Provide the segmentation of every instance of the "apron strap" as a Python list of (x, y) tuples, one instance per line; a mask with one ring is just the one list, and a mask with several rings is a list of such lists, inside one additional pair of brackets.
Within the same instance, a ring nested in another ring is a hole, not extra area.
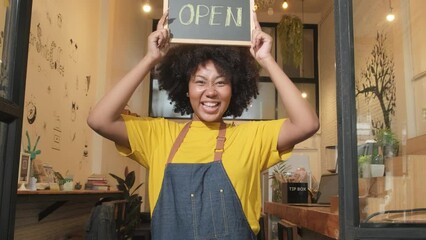
[[(226, 124), (222, 121), (220, 125), (219, 133), (218, 133), (216, 146), (215, 150), (214, 161), (219, 161), (222, 159), (222, 155), (224, 150), (224, 143), (226, 139), (225, 134), (226, 136)], [(172, 160), (174, 156), (179, 148), (189, 130), (192, 121), (191, 121), (187, 123), (186, 123), (184, 127), (179, 134), (174, 143), (168, 157), (167, 164), (172, 162)]]
[(191, 121), (187, 123), (186, 123), (184, 127), (179, 134), (174, 143), (168, 157), (167, 163), (171, 163), (172, 160), (175, 154), (183, 141), (184, 138), (189, 130), (190, 126), (192, 121)]
[(217, 141), (215, 150), (214, 161), (219, 161), (222, 159), (222, 155), (224, 150), (224, 143), (226, 139), (225, 135), (226, 133), (226, 124), (222, 121), (220, 126), (219, 133), (217, 137)]

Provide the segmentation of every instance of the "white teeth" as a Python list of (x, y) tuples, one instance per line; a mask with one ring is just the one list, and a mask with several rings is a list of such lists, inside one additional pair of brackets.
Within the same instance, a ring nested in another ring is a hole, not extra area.
[(206, 102), (204, 102), (203, 105), (206, 106), (210, 107), (214, 107), (220, 105), (218, 103)]

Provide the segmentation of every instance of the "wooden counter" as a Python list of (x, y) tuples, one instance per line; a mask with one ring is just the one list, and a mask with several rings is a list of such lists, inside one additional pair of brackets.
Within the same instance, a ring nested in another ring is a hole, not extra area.
[(279, 218), (298, 226), (334, 239), (338, 239), (339, 235), (339, 223), (338, 214), (330, 212), (330, 207), (312, 207), (292, 206), (287, 204), (271, 202), (265, 202), (264, 209), (264, 213), (267, 215), (272, 215)]
[(44, 202), (54, 202), (45, 209), (39, 213), (38, 220), (40, 221), (56, 210), (67, 202), (70, 201), (84, 202), (89, 201), (95, 204), (100, 198), (115, 197), (119, 197), (122, 192), (120, 191), (109, 191), (87, 190), (59, 191), (42, 190), (35, 191), (17, 191), (17, 203), (22, 203), (29, 202), (27, 203)]
[(120, 197), (123, 192), (117, 191), (76, 190), (72, 191), (61, 191), (40, 190), (36, 191), (18, 191), (17, 198), (14, 239), (21, 239), (42, 240), (51, 239), (84, 239), (86, 222), (89, 218), (92, 209), (97, 201), (102, 198), (113, 197)]
[(36, 200), (48, 200), (52, 201), (59, 200), (83, 200), (98, 199), (102, 197), (119, 197), (122, 192), (114, 190), (113, 191), (97, 190), (84, 190), (62, 191), (42, 190), (32, 191), (27, 190), (23, 191), (17, 191), (17, 201), (20, 202), (30, 201), (32, 202)]

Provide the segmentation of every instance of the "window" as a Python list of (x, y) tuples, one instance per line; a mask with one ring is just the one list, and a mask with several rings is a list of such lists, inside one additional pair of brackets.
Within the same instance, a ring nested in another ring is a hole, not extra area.
[[(402, 1), (341, 0), (335, 2), (335, 11), (337, 67), (337, 99), (339, 164), (340, 184), (340, 203), (345, 208), (339, 212), (340, 226), (340, 238), (345, 239), (423, 239), (426, 234), (426, 204), (423, 184), (426, 179), (424, 174), (426, 151), (424, 143), (426, 136), (424, 116), (425, 74), (426, 69), (421, 61), (426, 55), (422, 44), (426, 38), (422, 26), (426, 19), (422, 11), (426, 6), (426, 2), (421, 0)], [(392, 22), (386, 21), (386, 15), (391, 12), (396, 16)]]
[[(272, 51), (272, 53), (277, 61), (293, 81), (300, 91), (306, 94), (308, 100), (317, 113), (319, 112), (318, 101), (318, 77), (317, 42), (317, 26), (309, 24), (304, 25), (304, 59), (302, 67), (295, 68), (290, 64), (283, 65), (277, 45), (277, 23), (261, 23), (262, 30), (269, 34), (275, 39)], [(259, 94), (252, 102), (249, 106), (237, 120), (247, 120), (274, 119), (288, 117), (278, 97), (275, 87), (265, 72), (262, 69), (260, 73)], [(177, 118), (190, 118), (190, 115), (182, 115), (173, 111), (173, 105), (168, 98), (166, 91), (159, 89), (157, 79), (154, 79), (151, 73), (150, 102), (149, 116), (154, 117)], [(158, 20), (154, 20), (153, 26), (157, 25)], [(232, 119), (230, 116), (224, 119)]]

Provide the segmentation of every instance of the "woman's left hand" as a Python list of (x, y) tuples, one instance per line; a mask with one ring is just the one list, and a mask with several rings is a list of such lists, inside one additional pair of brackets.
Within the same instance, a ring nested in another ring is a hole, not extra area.
[(271, 54), (272, 45), (273, 41), (272, 37), (266, 33), (262, 31), (261, 27), (257, 19), (256, 13), (253, 13), (253, 20), (255, 27), (253, 31), (252, 32), (252, 38), (250, 51), (254, 58), (262, 65), (262, 64), (266, 59), (271, 58), (274, 60)]

